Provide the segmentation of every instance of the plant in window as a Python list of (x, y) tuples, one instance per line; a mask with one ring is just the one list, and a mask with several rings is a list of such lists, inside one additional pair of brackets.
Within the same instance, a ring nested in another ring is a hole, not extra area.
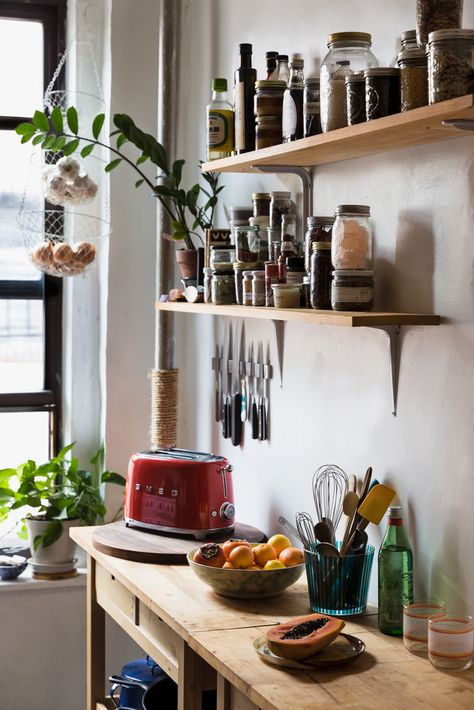
[(31, 459), (17, 467), (0, 470), (0, 522), (9, 516), (10, 512), (22, 508), (30, 509), (24, 519), (20, 537), (29, 537), (31, 550), (33, 556), (39, 550), (53, 546), (63, 535), (65, 522), (75, 520), (79, 524), (92, 525), (104, 522), (106, 511), (101, 490), (101, 485), (109, 483), (125, 486), (125, 478), (113, 471), (103, 471), (104, 451), (102, 446), (92, 458), (88, 469), (81, 469), (77, 458), (69, 455), (75, 443), (63, 448), (59, 453), (44, 464), (38, 465)]

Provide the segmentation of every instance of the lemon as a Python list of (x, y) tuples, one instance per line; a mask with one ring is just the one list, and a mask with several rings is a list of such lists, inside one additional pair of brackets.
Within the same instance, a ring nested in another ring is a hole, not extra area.
[(268, 540), (268, 544), (272, 546), (275, 550), (277, 557), (285, 549), (292, 546), (291, 542), (285, 535), (281, 534), (275, 534)]
[(275, 559), (267, 561), (263, 569), (266, 570), (285, 568), (285, 565), (277, 559)]

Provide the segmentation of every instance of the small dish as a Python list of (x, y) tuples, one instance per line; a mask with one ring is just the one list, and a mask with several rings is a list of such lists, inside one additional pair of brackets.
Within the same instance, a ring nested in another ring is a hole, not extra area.
[(347, 634), (341, 633), (333, 642), (319, 653), (304, 660), (294, 660), (288, 659), (275, 655), (269, 650), (265, 636), (260, 637), (254, 641), (254, 648), (261, 658), (266, 662), (279, 667), (306, 670), (313, 668), (327, 668), (345, 664), (353, 660), (363, 653), (366, 647), (364, 642), (357, 637)]
[(2, 555), (2, 559), (0, 561), (0, 579), (8, 581), (14, 580), (24, 572), (27, 566), (27, 560), (26, 558), (15, 555), (11, 557), (11, 563), (4, 561), (5, 557), (8, 557)]
[(41, 575), (56, 574), (60, 574), (64, 573), (69, 572), (75, 569), (77, 558), (64, 563), (58, 564), (47, 564), (34, 562), (30, 560), (30, 565), (33, 571), (33, 572), (43, 574)]

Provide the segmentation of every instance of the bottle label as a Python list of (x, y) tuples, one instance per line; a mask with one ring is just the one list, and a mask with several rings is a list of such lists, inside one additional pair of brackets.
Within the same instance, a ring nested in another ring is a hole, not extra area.
[(223, 152), (231, 152), (233, 148), (232, 132), (232, 124), (233, 112), (230, 110), (211, 110), (208, 114), (208, 148), (218, 148)]
[(234, 119), (235, 141), (235, 151), (245, 150), (245, 100), (244, 83), (240, 82), (235, 84), (234, 89)]
[(371, 288), (341, 287), (332, 285), (332, 300), (339, 303), (343, 302), (360, 303), (368, 303), (372, 300), (373, 292)]
[(304, 105), (304, 114), (307, 115), (319, 115), (320, 113), (320, 102), (306, 102)]
[(295, 102), (288, 89), (284, 94), (283, 105), (282, 130), (283, 139), (292, 137), (296, 133), (297, 123), (297, 110)]

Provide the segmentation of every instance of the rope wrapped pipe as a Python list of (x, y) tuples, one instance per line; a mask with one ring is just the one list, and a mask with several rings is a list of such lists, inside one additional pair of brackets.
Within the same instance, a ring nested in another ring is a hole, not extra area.
[(151, 370), (150, 373), (152, 396), (151, 427), (150, 437), (152, 450), (169, 447), (175, 447), (177, 443), (178, 401), (178, 369), (173, 369), (169, 370)]

